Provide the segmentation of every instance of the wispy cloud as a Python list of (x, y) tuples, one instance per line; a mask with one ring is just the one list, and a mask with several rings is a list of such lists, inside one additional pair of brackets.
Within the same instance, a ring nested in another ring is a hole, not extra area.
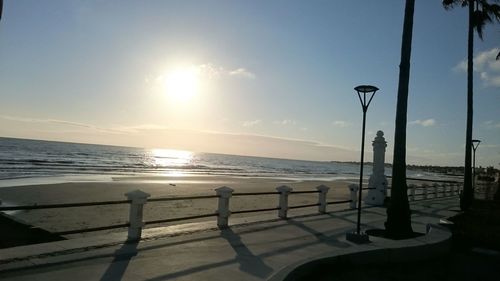
[(253, 73), (244, 68), (240, 68), (233, 70), (229, 71), (229, 75), (231, 76), (243, 78), (248, 79), (255, 79), (256, 77), (257, 76)]
[(332, 125), (336, 127), (343, 128), (349, 127), (351, 124), (351, 123), (344, 121), (340, 120), (337, 120), (332, 122)]
[(432, 119), (428, 119), (422, 120), (418, 119), (414, 121), (409, 122), (410, 125), (419, 125), (425, 127), (430, 127), (436, 125), (436, 123), (435, 119), (434, 119), (430, 118)]
[(296, 121), (291, 119), (286, 119), (282, 120), (277, 120), (273, 122), (274, 124), (286, 126), (296, 125)]
[[(496, 60), (496, 57), (500, 51), (500, 48), (492, 48), (492, 49), (485, 51), (479, 53), (474, 56), (474, 71), (480, 74), (480, 78), (485, 86), (500, 87), (500, 60)], [(467, 61), (464, 59), (455, 66), (452, 70), (459, 72), (467, 72)]]
[(24, 117), (4, 115), (0, 115), (0, 118), (7, 120), (20, 122), (33, 123), (45, 123), (60, 124), (70, 126), (83, 128), (90, 129), (103, 132), (116, 133), (123, 133), (123, 131), (118, 130), (114, 129), (106, 128), (101, 127), (90, 124), (84, 123), (65, 120), (46, 118), (36, 118)]
[(257, 119), (255, 120), (244, 121), (242, 125), (245, 127), (252, 127), (257, 125), (261, 123), (263, 121), (259, 119)]
[(500, 129), (500, 122), (497, 122), (492, 120), (488, 120), (481, 123), (481, 127), (488, 129)]
[(165, 130), (170, 128), (169, 127), (155, 124), (138, 124), (140, 125), (123, 126), (119, 126), (111, 129), (119, 131), (123, 132), (136, 133), (143, 131), (161, 130)]
[[(232, 77), (244, 79), (252, 80), (256, 79), (257, 75), (246, 68), (242, 67), (233, 69), (229, 69), (215, 64), (209, 63), (204, 63), (206, 64), (192, 65), (188, 67), (192, 72), (197, 74), (199, 78), (206, 79), (218, 79)], [(154, 88), (165, 83), (166, 79), (168, 79), (168, 73), (157, 73), (155, 74), (149, 74), (144, 76), (144, 82)]]

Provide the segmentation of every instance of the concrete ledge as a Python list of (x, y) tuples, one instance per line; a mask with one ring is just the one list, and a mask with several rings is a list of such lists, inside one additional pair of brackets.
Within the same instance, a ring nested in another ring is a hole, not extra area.
[(294, 280), (303, 278), (314, 269), (339, 263), (348, 264), (376, 264), (406, 262), (422, 260), (443, 255), (449, 252), (451, 247), (451, 232), (441, 226), (435, 225), (431, 225), (430, 230), (426, 235), (412, 239), (400, 240), (392, 240), (375, 237), (369, 237), (373, 242), (369, 244), (359, 245), (343, 250), (325, 254), (304, 260), (284, 267), (267, 279), (270, 281)]

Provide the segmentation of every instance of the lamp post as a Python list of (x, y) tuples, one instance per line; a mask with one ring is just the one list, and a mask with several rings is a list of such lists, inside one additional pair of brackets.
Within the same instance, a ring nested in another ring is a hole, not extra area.
[(357, 217), (357, 226), (356, 233), (347, 233), (346, 239), (353, 242), (360, 243), (368, 242), (368, 235), (361, 233), (360, 227), (361, 217), (362, 191), (364, 161), (365, 132), (366, 118), (366, 113), (369, 106), (375, 94), (379, 90), (377, 87), (369, 85), (361, 85), (354, 88), (357, 93), (359, 99), (362, 107), (363, 115), (362, 129), (361, 152), (360, 175), (359, 183)]
[(475, 159), (476, 159), (475, 154), (476, 156), (476, 150), (478, 147), (481, 141), (482, 140), (474, 139), (473, 139), (471, 144), (473, 149), (473, 190), (475, 190), (476, 176)]

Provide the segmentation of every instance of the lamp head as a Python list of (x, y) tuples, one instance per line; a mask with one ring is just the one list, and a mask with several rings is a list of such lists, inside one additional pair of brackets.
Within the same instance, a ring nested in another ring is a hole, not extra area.
[(364, 93), (368, 93), (375, 92), (380, 89), (377, 88), (377, 87), (370, 85), (360, 85), (354, 88), (357, 92)]
[[(357, 93), (363, 109), (363, 112), (366, 112), (369, 105), (375, 94), (379, 89), (377, 87), (369, 85), (360, 85), (354, 88)], [(369, 95), (368, 100), (367, 97), (367, 92)]]
[(479, 145), (481, 141), (482, 140), (474, 139), (473, 138), (471, 145), (472, 143), (472, 146), (474, 150), (477, 149), (477, 148)]

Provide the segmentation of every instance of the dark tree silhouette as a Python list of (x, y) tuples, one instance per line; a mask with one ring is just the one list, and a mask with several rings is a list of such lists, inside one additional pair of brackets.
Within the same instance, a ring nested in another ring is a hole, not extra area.
[(406, 0), (402, 39), (400, 68), (397, 101), (395, 129), (392, 177), (391, 199), (387, 212), (387, 221), (385, 225), (387, 236), (395, 238), (404, 238), (411, 237), (413, 233), (411, 222), (410, 210), (407, 195), (406, 172), (406, 140), (407, 118), (407, 105), (409, 88), (410, 66), (413, 20), (415, 0)]
[(3, 5), (3, 0), (0, 0), (0, 21), (2, 17)]
[[(473, 200), (472, 173), (472, 145), (473, 123), (473, 58), (474, 36), (474, 28), (480, 39), (483, 40), (483, 30), (485, 25), (495, 20), (500, 22), (500, 5), (494, 4), (487, 0), (443, 0), (444, 9), (450, 9), (458, 5), (463, 7), (467, 6), (469, 19), (468, 28), (467, 73), (467, 112), (466, 131), (465, 152), (464, 175), (464, 187), (462, 195), (460, 199), (460, 206), (463, 211), (468, 210)], [(499, 0), (493, 0), (495, 3)]]

